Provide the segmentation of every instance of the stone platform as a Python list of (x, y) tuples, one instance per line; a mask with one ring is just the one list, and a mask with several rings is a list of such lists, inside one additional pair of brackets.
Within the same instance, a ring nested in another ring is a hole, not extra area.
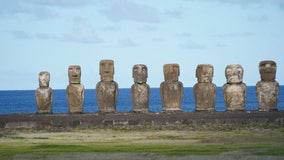
[(57, 129), (76, 128), (100, 128), (118, 126), (138, 126), (167, 127), (185, 127), (194, 128), (194, 126), (207, 126), (240, 125), (248, 124), (267, 123), (271, 123), (284, 125), (284, 111), (266, 112), (249, 111), (245, 112), (192, 112), (188, 113), (182, 112), (173, 112), (151, 113), (100, 113), (68, 114), (49, 114), (45, 115), (37, 114), (20, 114), (0, 115), (0, 128), (13, 128), (11, 129), (24, 128), (47, 129), (53, 128)]

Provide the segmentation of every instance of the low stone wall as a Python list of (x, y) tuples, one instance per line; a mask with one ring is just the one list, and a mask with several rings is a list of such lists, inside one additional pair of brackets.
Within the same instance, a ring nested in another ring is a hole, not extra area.
[(138, 126), (143, 127), (147, 126), (158, 127), (171, 127), (173, 128), (186, 127), (194, 129), (195, 127), (202, 126), (220, 127), (227, 125), (240, 125), (247, 124), (268, 123), (272, 123), (284, 125), (284, 111), (280, 111), (276, 112), (196, 112), (192, 113), (176, 112), (148, 113), (112, 113), (102, 114), (98, 113), (94, 114), (46, 114), (42, 115), (26, 114), (20, 114), (0, 115), (0, 128), (27, 128), (44, 129), (85, 128), (97, 128), (119, 126)]

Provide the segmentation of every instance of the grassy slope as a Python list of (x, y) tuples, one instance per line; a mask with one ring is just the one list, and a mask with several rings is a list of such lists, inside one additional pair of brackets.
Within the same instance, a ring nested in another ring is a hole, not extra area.
[(77, 130), (58, 132), (53, 132), (42, 130), (0, 130), (0, 155), (1, 159), (12, 159), (14, 155), (29, 154), (38, 155), (40, 158), (49, 155), (64, 153), (114, 153), (118, 152), (153, 153), (178, 156), (187, 155), (217, 155), (224, 152), (239, 150), (244, 151), (252, 155), (279, 155), (284, 156), (284, 128), (270, 129), (247, 129), (228, 131), (204, 131), (176, 130), (155, 130), (147, 129), (146, 131), (126, 129), (105, 129), (83, 130)]

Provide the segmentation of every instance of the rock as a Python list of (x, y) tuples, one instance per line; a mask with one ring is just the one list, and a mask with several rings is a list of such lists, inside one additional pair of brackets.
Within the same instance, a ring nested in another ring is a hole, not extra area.
[(224, 100), (228, 111), (243, 111), (245, 107), (246, 97), (246, 84), (242, 82), (243, 74), (243, 69), (241, 65), (237, 64), (233, 64), (231, 65), (227, 65), (227, 66), (225, 70), (225, 74), (227, 81), (227, 83), (223, 85), (223, 90)]
[(143, 64), (138, 64), (133, 66), (133, 73), (134, 83), (131, 88), (132, 106), (134, 112), (144, 112), (144, 113), (149, 111), (149, 107), (150, 91), (150, 86), (145, 82), (147, 82), (148, 72), (147, 66)]
[(67, 86), (66, 93), (67, 99), (68, 101), (69, 113), (81, 113), (83, 112), (84, 96), (84, 85), (80, 84), (81, 76), (81, 67), (77, 65), (70, 65), (68, 69), (69, 85)]
[(178, 77), (180, 73), (179, 66), (178, 64), (165, 64), (163, 68), (164, 72), (164, 77), (165, 81), (160, 84), (160, 94), (162, 102), (162, 105), (163, 111), (181, 111), (181, 107), (183, 94), (183, 86), (182, 82), (178, 81)]
[(114, 68), (114, 61), (112, 60), (101, 60), (100, 63), (100, 71), (101, 81), (97, 83), (96, 88), (96, 96), (98, 104), (99, 112), (115, 112), (116, 110), (116, 106), (118, 95), (118, 85), (114, 80), (113, 82)]
[(53, 92), (52, 88), (49, 87), (50, 77), (50, 73), (46, 71), (44, 71), (39, 73), (39, 88), (36, 89), (36, 99), (37, 109), (38, 109), (37, 113), (42, 114), (52, 113), (53, 94)]
[(279, 109), (277, 107), (279, 92), (279, 84), (276, 80), (275, 82), (276, 73), (277, 65), (276, 67), (276, 62), (272, 61), (261, 61), (259, 64), (259, 70), (261, 77), (261, 81), (257, 82), (256, 87), (256, 91), (259, 107), (259, 111), (266, 111), (275, 110)]
[(212, 81), (214, 70), (213, 66), (209, 64), (201, 64), (197, 66), (196, 71), (196, 78), (198, 79), (198, 83), (195, 84), (193, 89), (194, 91), (194, 95), (196, 110), (199, 111), (214, 111), (216, 98), (216, 86)]

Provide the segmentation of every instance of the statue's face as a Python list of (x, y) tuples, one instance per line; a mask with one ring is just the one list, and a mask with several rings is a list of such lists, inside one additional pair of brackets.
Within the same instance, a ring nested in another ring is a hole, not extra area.
[(259, 65), (259, 71), (261, 75), (261, 80), (266, 81), (275, 81), (276, 74), (276, 70), (277, 68), (276, 63), (273, 61), (261, 61)]
[(69, 65), (68, 71), (69, 83), (72, 84), (80, 84), (81, 74), (81, 67), (77, 65), (71, 65), (70, 67)]
[(198, 78), (198, 82), (201, 83), (210, 83), (212, 82), (213, 74), (214, 71), (213, 66), (208, 64), (209, 65), (203, 64), (205, 65), (198, 65), (196, 71), (196, 77)]
[(39, 86), (42, 87), (49, 87), (50, 75), (50, 73), (45, 71), (44, 72), (40, 72), (39, 75)]
[(165, 81), (178, 81), (178, 77), (180, 72), (179, 71), (179, 65), (177, 64), (165, 64), (164, 67), (164, 75)]
[(231, 65), (227, 65), (226, 69), (225, 70), (225, 74), (227, 81), (227, 83), (240, 83), (242, 82), (243, 74), (243, 69), (241, 65), (237, 64), (233, 64)]
[(101, 60), (100, 63), (100, 70), (101, 80), (104, 81), (113, 81), (114, 69), (114, 61), (112, 60)]
[(143, 64), (136, 64), (138, 65), (134, 65), (133, 68), (133, 74), (134, 82), (137, 83), (146, 83), (148, 75), (147, 68), (147, 66)]

